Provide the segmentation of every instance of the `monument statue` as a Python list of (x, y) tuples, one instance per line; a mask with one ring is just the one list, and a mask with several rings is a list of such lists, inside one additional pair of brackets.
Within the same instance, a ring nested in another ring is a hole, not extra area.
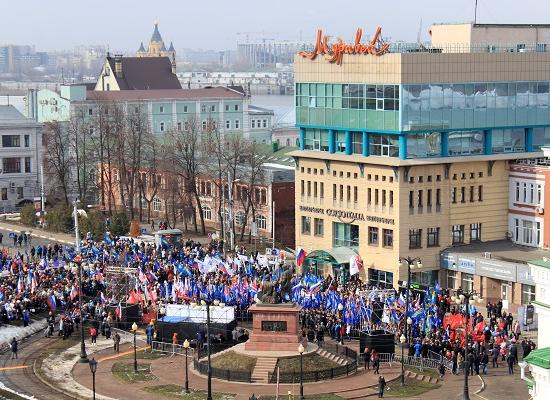
[[(285, 270), (277, 281), (269, 280), (265, 281), (261, 291), (257, 297), (257, 302), (260, 304), (278, 304), (290, 302), (291, 291), (292, 287), (292, 278), (295, 272), (295, 267), (292, 265)], [(276, 290), (279, 285), (279, 291)]]

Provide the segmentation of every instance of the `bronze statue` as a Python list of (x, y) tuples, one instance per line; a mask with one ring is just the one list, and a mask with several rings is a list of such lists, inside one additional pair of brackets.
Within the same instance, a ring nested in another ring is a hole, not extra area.
[[(285, 270), (277, 281), (268, 280), (264, 281), (262, 289), (256, 299), (258, 304), (278, 304), (290, 302), (290, 299), (292, 287), (292, 278), (295, 272), (295, 267), (292, 265)], [(276, 289), (278, 285), (280, 285), (278, 294)]]

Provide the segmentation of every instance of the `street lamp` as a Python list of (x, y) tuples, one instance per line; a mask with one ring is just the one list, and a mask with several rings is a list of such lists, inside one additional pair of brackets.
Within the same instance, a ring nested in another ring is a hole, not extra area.
[(303, 381), (303, 354), (305, 350), (301, 342), (298, 348), (298, 351), (300, 355), (300, 400), (304, 400)]
[[(79, 362), (83, 363), (87, 363), (89, 361), (87, 356), (85, 343), (84, 338), (84, 315), (82, 303), (82, 257), (78, 254), (73, 260), (76, 264), (78, 268), (79, 280), (79, 294), (78, 292), (79, 298), (80, 320), (80, 330), (81, 348)], [(76, 248), (79, 249), (79, 246)]]
[(455, 300), (454, 300), (457, 305), (465, 305), (466, 311), (465, 338), (465, 356), (464, 383), (464, 387), (463, 400), (470, 400), (469, 394), (468, 377), (470, 366), (469, 364), (468, 349), (469, 342), (468, 337), (468, 326), (470, 322), (470, 306), (475, 304), (477, 302), (482, 304), (483, 300), (477, 292), (473, 291), (465, 291), (461, 289), (457, 290), (458, 297), (454, 296)]
[(211, 356), (210, 335), (210, 307), (213, 302), (209, 299), (203, 299), (200, 304), (206, 305), (207, 318), (206, 323), (207, 333), (206, 331), (207, 339), (207, 400), (212, 400), (212, 389), (211, 385), (212, 377)]
[(410, 286), (411, 280), (411, 270), (415, 268), (422, 269), (422, 263), (420, 258), (400, 257), (398, 260), (398, 270), (405, 264), (407, 268), (407, 281), (406, 288), (404, 328), (403, 332), (400, 338), (401, 346), (401, 385), (404, 386), (405, 382), (404, 349), (405, 343), (409, 343), (408, 332), (408, 325), (412, 325), (412, 321), (410, 317), (408, 317), (409, 299)]
[(188, 340), (186, 338), (183, 344), (183, 346), (185, 350), (185, 387), (184, 391), (187, 395), (189, 393), (189, 389), (188, 370), (188, 351), (190, 344)]
[(134, 322), (131, 327), (131, 329), (133, 333), (133, 337), (134, 357), (134, 371), (136, 374), (138, 370), (137, 363), (137, 356), (136, 337), (138, 327), (136, 323), (137, 322)]
[(92, 384), (93, 396), (93, 400), (97, 399), (96, 398), (95, 381), (95, 376), (98, 362), (94, 359), (96, 358), (92, 358), (89, 362), (89, 366), (92, 374)]

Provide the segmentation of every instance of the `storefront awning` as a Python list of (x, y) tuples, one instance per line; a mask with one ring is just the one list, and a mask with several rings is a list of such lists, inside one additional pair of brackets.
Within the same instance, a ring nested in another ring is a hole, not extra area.
[(315, 250), (309, 253), (306, 257), (306, 261), (314, 261), (332, 264), (332, 265), (347, 264), (350, 262), (350, 258), (355, 255), (358, 255), (358, 252), (352, 248), (348, 247), (336, 247), (331, 249), (323, 250)]

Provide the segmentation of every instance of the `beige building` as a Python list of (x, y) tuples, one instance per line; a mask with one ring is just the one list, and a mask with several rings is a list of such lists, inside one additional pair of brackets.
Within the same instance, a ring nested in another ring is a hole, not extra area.
[[(307, 58), (297, 55), (295, 59), (296, 102), (297, 125), (300, 129), (300, 150), (291, 153), (296, 160), (296, 243), (307, 251), (325, 250), (327, 254), (313, 257), (306, 265), (313, 266), (325, 274), (347, 274), (348, 265), (331, 260), (330, 251), (337, 247), (349, 247), (358, 252), (364, 261), (363, 275), (373, 284), (397, 286), (399, 280), (406, 280), (407, 269), (397, 265), (400, 257), (420, 257), (423, 269), (415, 271), (414, 280), (421, 284), (447, 283), (447, 267), (441, 264), (441, 252), (451, 246), (506, 239), (508, 235), (508, 161), (541, 156), (540, 146), (550, 142), (550, 134), (534, 134), (534, 127), (550, 127), (550, 53), (542, 51), (503, 52), (471, 51), (458, 54), (423, 51), (392, 51), (391, 43), (389, 53), (378, 56), (370, 54), (343, 54), (341, 65), (331, 62), (322, 54)], [(475, 272), (464, 267), (463, 282), (456, 282), (455, 287), (473, 285)], [(463, 41), (461, 37), (445, 39), (452, 43)]]

